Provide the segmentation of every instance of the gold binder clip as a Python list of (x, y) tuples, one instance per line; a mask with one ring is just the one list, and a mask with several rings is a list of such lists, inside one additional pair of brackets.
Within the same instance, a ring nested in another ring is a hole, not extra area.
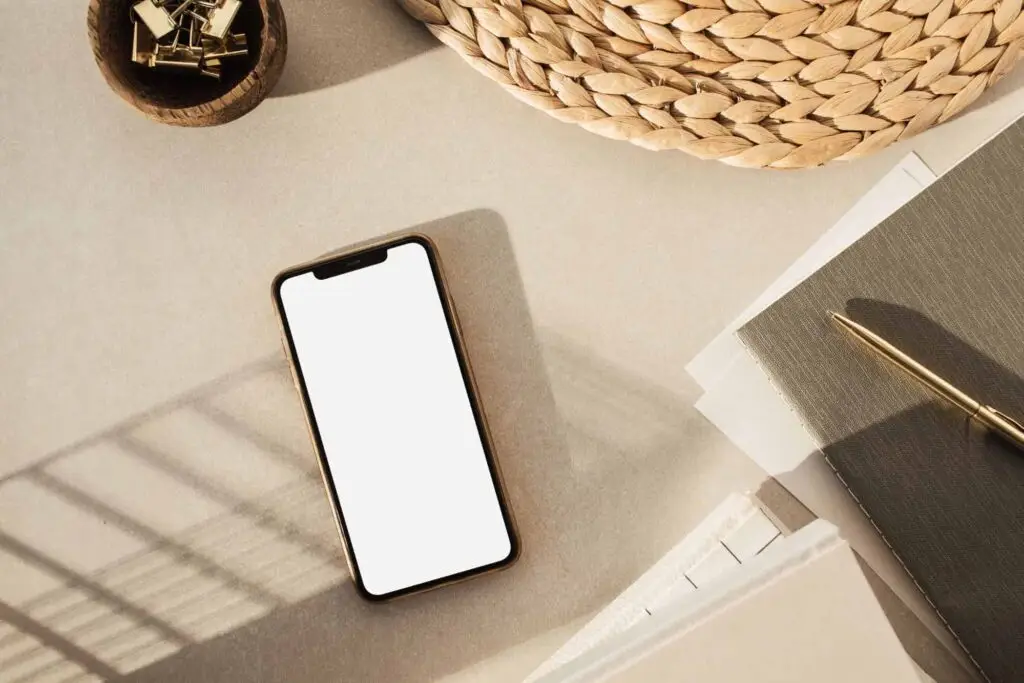
[(204, 34), (220, 39), (225, 37), (241, 6), (241, 0), (223, 0), (221, 5), (216, 8), (210, 9), (208, 16), (209, 20), (203, 30)]
[(133, 35), (132, 58), (134, 62), (152, 67), (167, 67), (197, 70), (207, 77), (220, 79), (221, 75), (221, 59), (249, 55), (245, 33), (231, 33), (230, 29), (241, 6), (241, 0), (142, 0), (132, 6)]
[(187, 46), (170, 46), (158, 45), (149, 65), (155, 67), (179, 68), (193, 70), (201, 70), (202, 57), (200, 51), (195, 51)]
[(143, 0), (133, 6), (133, 11), (142, 21), (156, 39), (160, 39), (175, 30), (176, 25), (170, 13), (163, 7), (155, 4), (154, 0)]
[(194, 0), (182, 0), (184, 1), (169, 14), (169, 15), (172, 20), (178, 20), (179, 15), (180, 16), (192, 6)]
[(133, 33), (132, 60), (139, 64), (148, 64), (156, 48), (156, 40), (151, 32), (140, 21), (133, 21)]
[(224, 58), (240, 56), (244, 56), (248, 54), (247, 40), (245, 34), (229, 34), (223, 41), (218, 41), (214, 39), (204, 38), (203, 45), (205, 55), (214, 58)]

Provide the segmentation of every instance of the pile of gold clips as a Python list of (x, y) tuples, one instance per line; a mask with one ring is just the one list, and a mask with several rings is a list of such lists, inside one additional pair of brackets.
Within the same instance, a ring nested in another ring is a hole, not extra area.
[(219, 80), (221, 76), (222, 60), (249, 55), (245, 33), (231, 33), (231, 27), (241, 6), (241, 0), (143, 0), (132, 5), (131, 13), (133, 24), (132, 58), (134, 62), (153, 68), (164, 68), (189, 70)]

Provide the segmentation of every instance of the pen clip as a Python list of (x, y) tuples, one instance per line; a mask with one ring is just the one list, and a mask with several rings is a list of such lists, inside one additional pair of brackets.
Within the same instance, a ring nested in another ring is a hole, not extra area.
[(1018, 421), (1013, 418), (990, 406), (988, 406), (988, 410), (993, 414), (998, 417), (1013, 425), (1022, 432), (1024, 432), (1024, 424), (1022, 424)]

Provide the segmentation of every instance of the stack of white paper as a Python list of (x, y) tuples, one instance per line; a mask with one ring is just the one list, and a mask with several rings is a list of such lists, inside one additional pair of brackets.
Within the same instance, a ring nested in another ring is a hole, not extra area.
[(963, 662), (963, 654), (935, 612), (862, 511), (831, 470), (810, 433), (736, 335), (738, 329), (838, 255), (936, 180), (936, 176), (913, 154), (905, 158), (870, 191), (727, 328), (689, 363), (687, 369), (705, 391), (695, 406), (754, 461), (783, 484), (815, 514), (838, 525), (841, 534), (943, 646)]
[(782, 533), (749, 497), (736, 494), (729, 497), (657, 563), (597, 615), (527, 679), (524, 683), (533, 683), (595, 648), (605, 645), (612, 638), (626, 632), (657, 614), (673, 601), (683, 596), (695, 593), (738, 568), (780, 540)]
[(906, 654), (878, 604), (848, 545), (838, 537), (836, 527), (818, 520), (789, 537), (775, 540), (763, 551), (704, 586), (668, 600), (651, 615), (623, 631), (601, 639), (601, 647), (593, 647), (538, 680), (542, 683), (697, 681), (704, 683), (733, 683), (740, 680), (761, 683), (861, 683), (866, 680), (893, 683), (918, 683), (929, 681)]

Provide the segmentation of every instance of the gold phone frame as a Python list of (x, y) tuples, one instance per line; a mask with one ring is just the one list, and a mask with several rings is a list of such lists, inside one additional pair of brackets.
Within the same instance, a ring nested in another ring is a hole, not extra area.
[[(307, 428), (317, 456), (321, 477), (330, 501), (336, 525), (343, 544), (344, 555), (358, 593), (367, 600), (381, 602), (434, 589), (507, 568), (517, 561), (521, 552), (520, 538), (497, 461), (494, 455), (493, 443), (479, 396), (475, 379), (467, 357), (462, 332), (449, 291), (446, 278), (436, 246), (428, 236), (418, 233), (407, 233), (338, 252), (282, 271), (273, 279), (272, 294), (283, 343), (295, 385), (303, 404)], [(426, 251), (476, 424), (510, 544), (510, 552), (506, 558), (493, 563), (381, 595), (371, 593), (363, 582), (319, 432), (280, 294), (281, 286), (289, 278), (330, 267), (338, 267), (339, 271), (330, 277), (373, 265), (382, 261), (345, 268), (347, 264), (380, 251), (385, 251), (409, 243), (419, 243)]]

